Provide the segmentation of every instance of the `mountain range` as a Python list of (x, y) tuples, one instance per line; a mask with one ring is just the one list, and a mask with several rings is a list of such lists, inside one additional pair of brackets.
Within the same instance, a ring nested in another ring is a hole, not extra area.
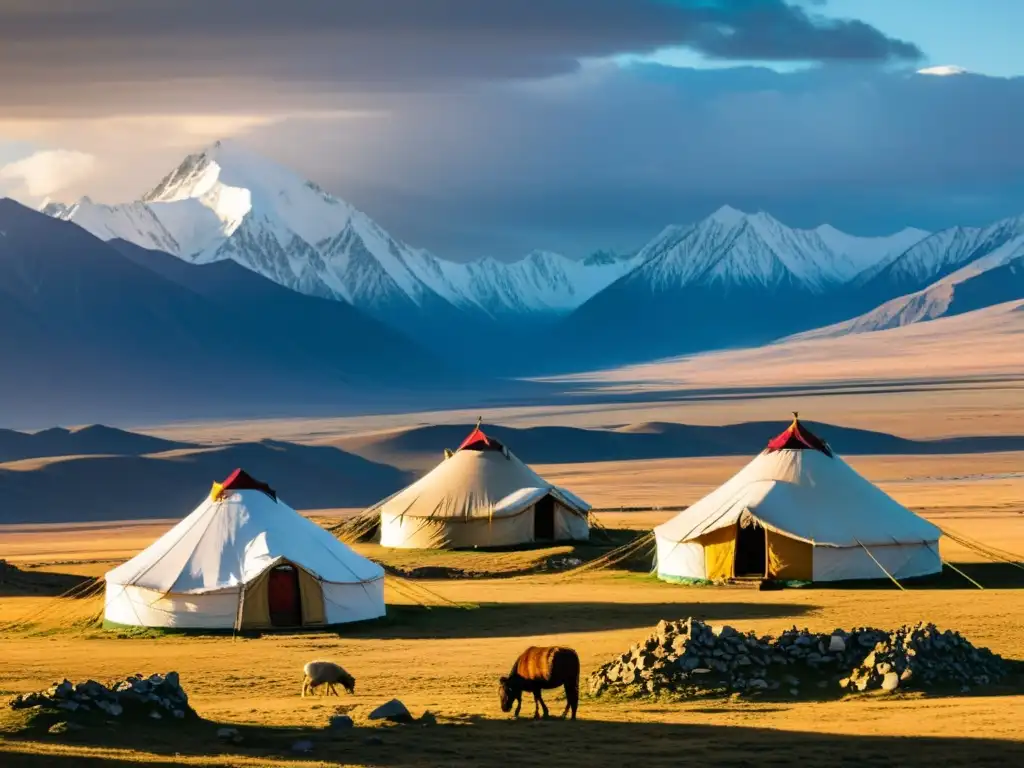
[[(932, 233), (910, 228), (885, 237), (856, 237), (827, 225), (805, 230), (790, 228), (764, 212), (747, 213), (725, 206), (699, 222), (669, 226), (633, 254), (600, 252), (580, 261), (540, 249), (513, 263), (490, 258), (464, 263), (447, 260), (395, 238), (353, 206), (284, 168), (231, 142), (219, 142), (188, 157), (138, 201), (109, 206), (84, 198), (71, 205), (50, 203), (38, 214), (6, 201), (0, 207), (0, 323), (22, 330), (0, 340), (0, 354), (22, 365), (15, 384), (0, 378), (1, 395), (37, 381), (33, 394), (56, 394), (58, 378), (73, 370), (84, 402), (108, 401), (117, 389), (240, 402), (273, 399), (326, 403), (371, 389), (377, 398), (392, 384), (421, 394), (431, 387), (445, 392), (452, 382), (469, 392), (473, 377), (511, 377), (579, 371), (707, 350), (763, 344), (794, 335), (866, 332), (961, 313), (1024, 297), (1024, 216), (977, 228), (957, 227)], [(200, 385), (194, 371), (222, 367), (229, 358), (238, 375)], [(216, 399), (202, 386), (222, 388)]]
[[(925, 238), (930, 233), (910, 228), (888, 237), (858, 238), (826, 225), (813, 230), (792, 230), (764, 213), (748, 215), (727, 206), (697, 224), (670, 226), (634, 255), (600, 252), (580, 261), (540, 249), (513, 263), (487, 258), (465, 263), (446, 260), (394, 238), (361, 211), (282, 167), (231, 142), (219, 142), (187, 158), (139, 201), (105, 206), (85, 198), (72, 205), (50, 204), (44, 212), (76, 223), (103, 240), (120, 240), (169, 253), (195, 265), (230, 260), (298, 292), (346, 302), (442, 354), (453, 346), (471, 348), (495, 369), (514, 357), (513, 372), (573, 363), (559, 348), (576, 350), (580, 365), (613, 362), (618, 341), (633, 354), (648, 355), (650, 344), (635, 345), (634, 334), (657, 337), (667, 321), (689, 324), (706, 314), (693, 293), (708, 297), (719, 294), (753, 305), (769, 293), (791, 302), (805, 293), (816, 297), (828, 294)], [(747, 317), (735, 311), (712, 333), (688, 334), (690, 344), (679, 347), (677, 331), (667, 335), (664, 352), (676, 352), (717, 343), (729, 324), (729, 343), (760, 340), (760, 334), (746, 338)], [(759, 329), (774, 334), (807, 327), (805, 312), (793, 321)], [(842, 318), (842, 311), (831, 302), (826, 320)], [(684, 303), (693, 317), (680, 316), (671, 308)], [(529, 359), (508, 353), (530, 349)]]
[[(930, 235), (926, 232), (909, 228), (888, 237), (856, 238), (827, 225), (813, 230), (790, 229), (766, 213), (746, 214), (726, 206), (695, 225), (669, 227), (638, 253), (638, 267), (586, 302), (559, 326), (552, 342), (575, 353), (570, 361), (576, 367), (604, 366), (721, 347), (754, 345), (847, 316), (860, 307), (848, 287), (865, 271), (897, 256)], [(597, 352), (584, 341), (595, 333), (603, 339), (603, 349)]]
[(490, 258), (468, 263), (449, 262), (398, 240), (357, 209), (289, 171), (230, 142), (219, 142), (188, 158), (138, 201), (108, 207), (84, 198), (73, 205), (49, 204), (44, 212), (74, 222), (103, 240), (120, 239), (148, 249), (161, 250), (198, 265), (229, 259), (300, 293), (343, 301), (372, 316), (424, 339), (456, 318), (475, 323), (565, 314), (632, 268), (633, 259), (602, 252), (582, 261), (538, 250), (511, 264)]
[[(862, 314), (827, 327), (803, 333), (801, 337), (833, 336), (882, 330), (969, 312), (1024, 298), (1024, 216), (1002, 220), (984, 228), (955, 228), (943, 231), (925, 239), (896, 258), (882, 262), (860, 276), (855, 288), (863, 293), (867, 304), (873, 295), (882, 301), (879, 305)], [(895, 291), (899, 294), (896, 298), (884, 300)]]
[(357, 410), (372, 390), (376, 408), (390, 397), (408, 397), (408, 381), (415, 380), (421, 396), (456, 391), (474, 377), (459, 373), (397, 331), (343, 302), (300, 294), (276, 284), (228, 259), (194, 266), (163, 252), (146, 250), (124, 241), (103, 242), (73, 223), (56, 220), (6, 199), (0, 199), (0, 397), (6, 421), (82, 423), (83, 418), (174, 417), (184, 411), (198, 415), (251, 414), (254, 409), (294, 413), (296, 404)]

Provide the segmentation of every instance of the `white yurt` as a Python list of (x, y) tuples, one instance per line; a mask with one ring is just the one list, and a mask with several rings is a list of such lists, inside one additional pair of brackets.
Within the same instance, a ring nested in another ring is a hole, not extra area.
[(941, 530), (897, 502), (839, 458), (826, 443), (810, 432), (795, 415), (792, 425), (769, 443), (765, 449), (726, 483), (656, 529), (658, 576), (665, 580), (719, 580), (752, 575), (775, 580), (824, 582), (894, 577), (900, 579), (939, 573), (942, 567), (938, 544)]
[(521, 461), (500, 442), (484, 433), (478, 425), (454, 452), (446, 451), (445, 459), (424, 477), (370, 509), (370, 513), (380, 511), (380, 545), (398, 548), (448, 549), (482, 547), (506, 547), (538, 542), (585, 540), (589, 538), (589, 504), (569, 492), (546, 481)]
[(248, 629), (328, 626), (385, 616), (383, 567), (361, 556), (280, 500), (271, 488), (238, 469), (222, 483), (214, 483), (211, 493), (195, 510), (141, 553), (106, 574), (105, 622), (110, 625), (192, 629)]

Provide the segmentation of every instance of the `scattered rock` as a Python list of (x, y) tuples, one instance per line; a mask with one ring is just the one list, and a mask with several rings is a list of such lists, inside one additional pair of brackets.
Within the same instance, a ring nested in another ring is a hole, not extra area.
[(346, 730), (354, 727), (354, 721), (350, 716), (343, 714), (332, 716), (329, 721), (329, 728), (332, 730)]
[(217, 730), (216, 735), (218, 739), (225, 740), (231, 740), (240, 736), (238, 729), (230, 727), (222, 727)]
[(412, 723), (413, 719), (410, 713), (403, 703), (397, 699), (392, 699), (371, 712), (369, 716), (369, 720), (377, 720), (384, 719), (398, 723)]
[(841, 691), (895, 690), (910, 687), (951, 689), (990, 684), (1009, 675), (1008, 663), (986, 649), (977, 649), (955, 632), (938, 630), (933, 624), (904, 627), (891, 632), (865, 627), (820, 634), (792, 627), (777, 637), (745, 634), (727, 626), (714, 628), (693, 618), (676, 621), (659, 621), (652, 634), (594, 672), (588, 680), (591, 696), (610, 691), (635, 697), (723, 695), (732, 692), (747, 696), (786, 691), (794, 695), (810, 686)]
[(75, 684), (65, 679), (54, 683), (46, 690), (16, 697), (8, 703), (12, 709), (36, 708), (42, 711), (58, 712), (74, 725), (106, 725), (112, 718), (115, 723), (123, 719), (157, 721), (199, 718), (188, 702), (188, 696), (182, 688), (177, 674), (172, 672), (164, 676), (157, 673), (144, 679), (140, 673), (107, 686), (92, 679)]
[(894, 691), (899, 687), (900, 683), (899, 675), (891, 671), (884, 674), (881, 684), (881, 689), (885, 691)]
[(940, 630), (933, 624), (919, 624), (912, 627), (904, 626), (880, 639), (861, 664), (852, 671), (847, 687), (854, 686), (860, 691), (878, 689), (889, 691), (905, 688), (962, 690), (973, 685), (987, 685), (1005, 678), (1009, 673), (1008, 665), (1001, 657), (984, 648), (977, 648), (957, 633), (950, 630)]
[(425, 711), (418, 721), (421, 725), (428, 726), (437, 725), (437, 719), (435, 715), (429, 711)]

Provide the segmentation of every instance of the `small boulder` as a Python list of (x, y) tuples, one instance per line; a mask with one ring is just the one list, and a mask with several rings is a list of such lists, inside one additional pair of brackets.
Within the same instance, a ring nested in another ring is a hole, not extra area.
[(389, 701), (373, 710), (369, 716), (369, 720), (379, 720), (383, 719), (398, 723), (409, 723), (413, 722), (413, 718), (404, 704), (396, 698)]
[(329, 729), (334, 730), (347, 730), (354, 727), (354, 721), (350, 716), (343, 714), (331, 716), (329, 723)]
[(300, 754), (306, 754), (312, 752), (314, 747), (313, 742), (307, 739), (303, 739), (295, 742), (291, 745), (291, 751)]
[(886, 673), (883, 677), (881, 685), (882, 690), (887, 691), (895, 691), (899, 686), (900, 682), (900, 678), (898, 674), (890, 671)]

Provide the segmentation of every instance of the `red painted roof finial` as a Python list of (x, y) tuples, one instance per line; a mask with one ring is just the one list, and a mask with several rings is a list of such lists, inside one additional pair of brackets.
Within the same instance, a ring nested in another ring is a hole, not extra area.
[(798, 412), (794, 410), (793, 414), (794, 418), (792, 424), (785, 430), (769, 442), (766, 451), (771, 452), (783, 450), (794, 450), (813, 449), (831, 457), (833, 454), (827, 443), (816, 436), (800, 423)]
[(481, 427), (483, 417), (479, 417), (476, 426), (460, 445), (457, 450), (469, 449), (474, 450), (501, 450), (503, 447), (500, 442), (487, 436), (483, 431)]

